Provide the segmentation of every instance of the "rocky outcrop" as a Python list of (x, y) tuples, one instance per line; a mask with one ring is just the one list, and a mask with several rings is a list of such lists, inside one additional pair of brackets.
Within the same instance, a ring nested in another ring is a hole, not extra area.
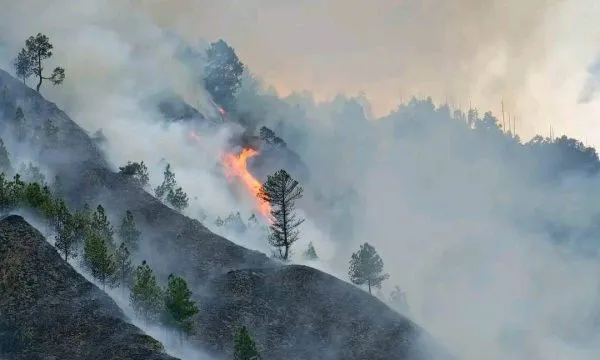
[(123, 313), (110, 297), (75, 271), (40, 234), (20, 216), (11, 215), (0, 220), (0, 358), (7, 360), (67, 359), (72, 360), (176, 360), (162, 352), (162, 344), (129, 323)]

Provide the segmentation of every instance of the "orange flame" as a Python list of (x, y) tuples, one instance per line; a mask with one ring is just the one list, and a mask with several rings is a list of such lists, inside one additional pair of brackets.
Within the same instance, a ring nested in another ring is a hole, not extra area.
[(240, 154), (236, 156), (232, 154), (225, 154), (223, 157), (223, 164), (228, 178), (238, 177), (251, 195), (252, 194), (256, 202), (257, 209), (261, 215), (270, 220), (271, 218), (271, 205), (258, 196), (262, 184), (247, 170), (247, 163), (248, 159), (258, 154), (258, 151), (248, 148), (244, 148)]

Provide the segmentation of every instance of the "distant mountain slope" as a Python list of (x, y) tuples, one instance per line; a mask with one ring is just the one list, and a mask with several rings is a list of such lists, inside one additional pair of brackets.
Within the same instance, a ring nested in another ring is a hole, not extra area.
[(42, 235), (21, 217), (12, 215), (0, 220), (0, 358), (7, 360), (67, 359), (72, 360), (176, 360), (161, 351), (162, 345), (128, 322), (124, 314), (108, 295), (89, 282), (62, 259), (53, 247), (45, 241)]
[[(280, 265), (263, 254), (237, 245), (211, 232), (199, 222), (188, 218), (164, 205), (145, 191), (132, 185), (119, 175), (109, 170), (99, 151), (83, 130), (52, 104), (47, 102), (40, 95), (6, 73), (0, 70), (0, 91), (5, 88), (0, 97), (0, 111), (5, 113), (4, 126), (14, 117), (15, 107), (22, 106), (26, 119), (34, 126), (54, 118), (59, 126), (58, 138), (70, 140), (39, 152), (40, 160), (63, 178), (66, 193), (71, 203), (80, 205), (87, 201), (94, 206), (99, 203), (118, 216), (131, 209), (143, 233), (142, 252), (140, 256), (152, 264), (158, 276), (164, 278), (170, 273), (182, 275), (189, 283), (201, 308), (196, 324), (200, 330), (195, 340), (218, 353), (232, 351), (233, 329), (244, 324), (258, 334), (258, 343), (265, 355), (263, 360), (314, 359), (373, 360), (382, 359), (415, 360), (439, 358), (418, 352), (417, 340), (424, 333), (417, 326), (362, 290), (312, 268)], [(33, 342), (25, 344), (37, 349)], [(44, 146), (35, 142), (30, 146)], [(258, 275), (244, 276), (250, 272)]]

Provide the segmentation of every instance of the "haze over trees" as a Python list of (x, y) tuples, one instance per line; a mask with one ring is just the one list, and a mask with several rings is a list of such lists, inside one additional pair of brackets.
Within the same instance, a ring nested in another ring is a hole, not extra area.
[(123, 244), (126, 246), (129, 251), (137, 251), (139, 245), (139, 241), (141, 233), (137, 228), (133, 214), (131, 211), (127, 210), (123, 218), (120, 226), (118, 230), (118, 236)]
[(65, 80), (65, 70), (61, 67), (56, 67), (49, 77), (45, 77), (43, 71), (43, 62), (53, 56), (52, 52), (53, 46), (46, 35), (39, 33), (35, 37), (31, 36), (25, 41), (25, 46), (19, 53), (14, 61), (14, 65), (17, 77), (21, 78), (25, 84), (27, 78), (34, 76), (38, 81), (36, 87), (36, 91), (40, 91), (43, 80), (48, 80), (54, 85), (59, 85)]
[(287, 262), (290, 253), (290, 249), (293, 243), (297, 241), (299, 237), (299, 232), (298, 227), (305, 221), (295, 213), (295, 202), (303, 197), (303, 188), (285, 170), (281, 169), (272, 175), (269, 175), (266, 182), (262, 186), (258, 195), (261, 199), (269, 203), (272, 207), (271, 212), (272, 221), (270, 225), (270, 234), (268, 238), (269, 244), (276, 249), (278, 257)]
[(133, 268), (131, 260), (131, 255), (125, 243), (121, 243), (117, 249), (114, 254), (114, 261), (116, 266), (115, 277), (119, 280), (120, 284), (123, 288), (131, 283)]
[(349, 274), (351, 282), (357, 285), (362, 285), (367, 284), (369, 293), (370, 295), (372, 287), (380, 288), (383, 281), (389, 278), (389, 274), (383, 273), (383, 261), (373, 246), (367, 243), (364, 243), (357, 252), (353, 253), (351, 257)]
[(308, 260), (317, 260), (318, 258), (318, 254), (317, 256), (316, 250), (314, 246), (312, 241), (310, 242), (309, 242), (308, 246), (303, 255), (304, 255), (304, 258)]
[(148, 169), (144, 162), (145, 161), (137, 162), (133, 162), (129, 161), (125, 166), (119, 167), (119, 173), (122, 175), (131, 179), (133, 183), (140, 187), (145, 188), (149, 181)]

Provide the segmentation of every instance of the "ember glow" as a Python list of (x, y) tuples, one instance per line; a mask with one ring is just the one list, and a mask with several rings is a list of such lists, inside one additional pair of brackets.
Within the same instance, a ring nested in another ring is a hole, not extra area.
[(249, 171), (247, 167), (247, 163), (248, 159), (258, 154), (258, 151), (249, 148), (245, 148), (237, 156), (233, 154), (225, 154), (223, 157), (223, 165), (226, 171), (226, 175), (229, 179), (238, 178), (251, 195), (254, 197), (257, 209), (263, 217), (269, 220), (271, 219), (271, 207), (269, 203), (259, 198), (258, 194), (262, 185)]

